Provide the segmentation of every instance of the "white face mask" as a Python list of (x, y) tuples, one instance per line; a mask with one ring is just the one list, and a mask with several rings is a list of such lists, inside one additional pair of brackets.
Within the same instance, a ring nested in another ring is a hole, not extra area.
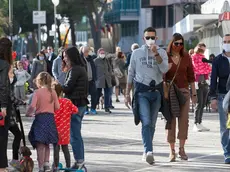
[(230, 44), (223, 44), (223, 48), (225, 51), (226, 52), (230, 52)]
[(91, 52), (90, 50), (89, 55), (92, 56), (93, 54), (92, 50)]
[(12, 84), (14, 79), (15, 78), (10, 78), (10, 84)]
[(151, 45), (155, 44), (155, 40), (149, 39), (150, 40), (146, 40), (146, 44), (150, 47)]
[(100, 54), (99, 57), (103, 59), (105, 58), (105, 54)]
[(44, 60), (44, 57), (43, 56), (39, 56), (39, 60)]

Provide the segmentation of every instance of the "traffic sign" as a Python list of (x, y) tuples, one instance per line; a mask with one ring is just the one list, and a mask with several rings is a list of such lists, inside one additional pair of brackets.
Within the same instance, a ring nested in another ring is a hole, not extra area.
[(46, 24), (46, 11), (33, 11), (33, 24)]

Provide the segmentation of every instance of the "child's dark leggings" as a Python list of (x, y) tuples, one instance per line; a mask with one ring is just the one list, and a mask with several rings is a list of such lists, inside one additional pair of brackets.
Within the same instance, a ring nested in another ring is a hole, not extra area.
[(15, 160), (19, 160), (19, 153), (20, 143), (22, 138), (22, 134), (17, 124), (16, 124), (12, 126), (10, 126), (9, 131), (14, 135), (13, 146), (12, 144), (13, 148), (13, 159)]
[(68, 145), (63, 145), (59, 146), (61, 145), (58, 145), (54, 146), (54, 163), (55, 167), (57, 167), (59, 163), (59, 157), (60, 147), (61, 147), (64, 154), (65, 159), (66, 163), (66, 167), (69, 168), (70, 168), (71, 164), (70, 152), (69, 151)]

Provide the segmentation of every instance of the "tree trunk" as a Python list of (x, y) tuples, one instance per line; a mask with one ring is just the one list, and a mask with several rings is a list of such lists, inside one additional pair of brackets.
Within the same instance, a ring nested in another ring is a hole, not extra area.
[(68, 29), (65, 36), (62, 46), (65, 47), (66, 47), (66, 43), (70, 29), (69, 27)]
[(101, 48), (101, 15), (99, 15), (96, 11), (96, 24), (98, 29), (97, 29), (94, 40), (94, 43), (96, 51), (100, 48)]
[(38, 44), (36, 39), (37, 35), (37, 33), (35, 29), (33, 33), (32, 31), (32, 41), (31, 39), (32, 42), (31, 51), (34, 57), (38, 52)]
[(92, 13), (88, 13), (88, 17), (91, 28), (91, 32), (94, 44), (94, 48), (96, 53), (98, 49), (101, 48), (101, 19), (99, 14), (97, 12), (96, 15), (96, 26), (94, 20)]
[(52, 24), (49, 24), (48, 22), (47, 27), (47, 37), (48, 35), (47, 40), (47, 46), (52, 46), (53, 48), (53, 41), (54, 37), (49, 35), (49, 32), (52, 28)]
[(75, 29), (74, 22), (71, 18), (69, 19), (70, 23), (71, 35), (72, 41), (72, 45), (75, 46), (76, 46), (76, 40)]
[(61, 47), (62, 45), (61, 36), (60, 27), (61, 23), (60, 20), (57, 20), (57, 26), (58, 40), (58, 46)]

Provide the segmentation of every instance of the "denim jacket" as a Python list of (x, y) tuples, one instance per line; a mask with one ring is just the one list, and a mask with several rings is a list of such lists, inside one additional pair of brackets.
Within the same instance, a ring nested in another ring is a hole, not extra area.
[(136, 125), (138, 125), (140, 121), (139, 106), (137, 99), (138, 93), (143, 92), (147, 92), (152, 90), (156, 90), (160, 92), (161, 96), (161, 106), (160, 111), (163, 115), (167, 122), (166, 125), (166, 129), (170, 129), (170, 125), (172, 117), (172, 115), (171, 115), (168, 103), (165, 99), (164, 97), (163, 86), (163, 82), (162, 82), (154, 87), (156, 88), (153, 88), (144, 84), (134, 81), (134, 93), (132, 101), (132, 109), (134, 116), (134, 121)]

